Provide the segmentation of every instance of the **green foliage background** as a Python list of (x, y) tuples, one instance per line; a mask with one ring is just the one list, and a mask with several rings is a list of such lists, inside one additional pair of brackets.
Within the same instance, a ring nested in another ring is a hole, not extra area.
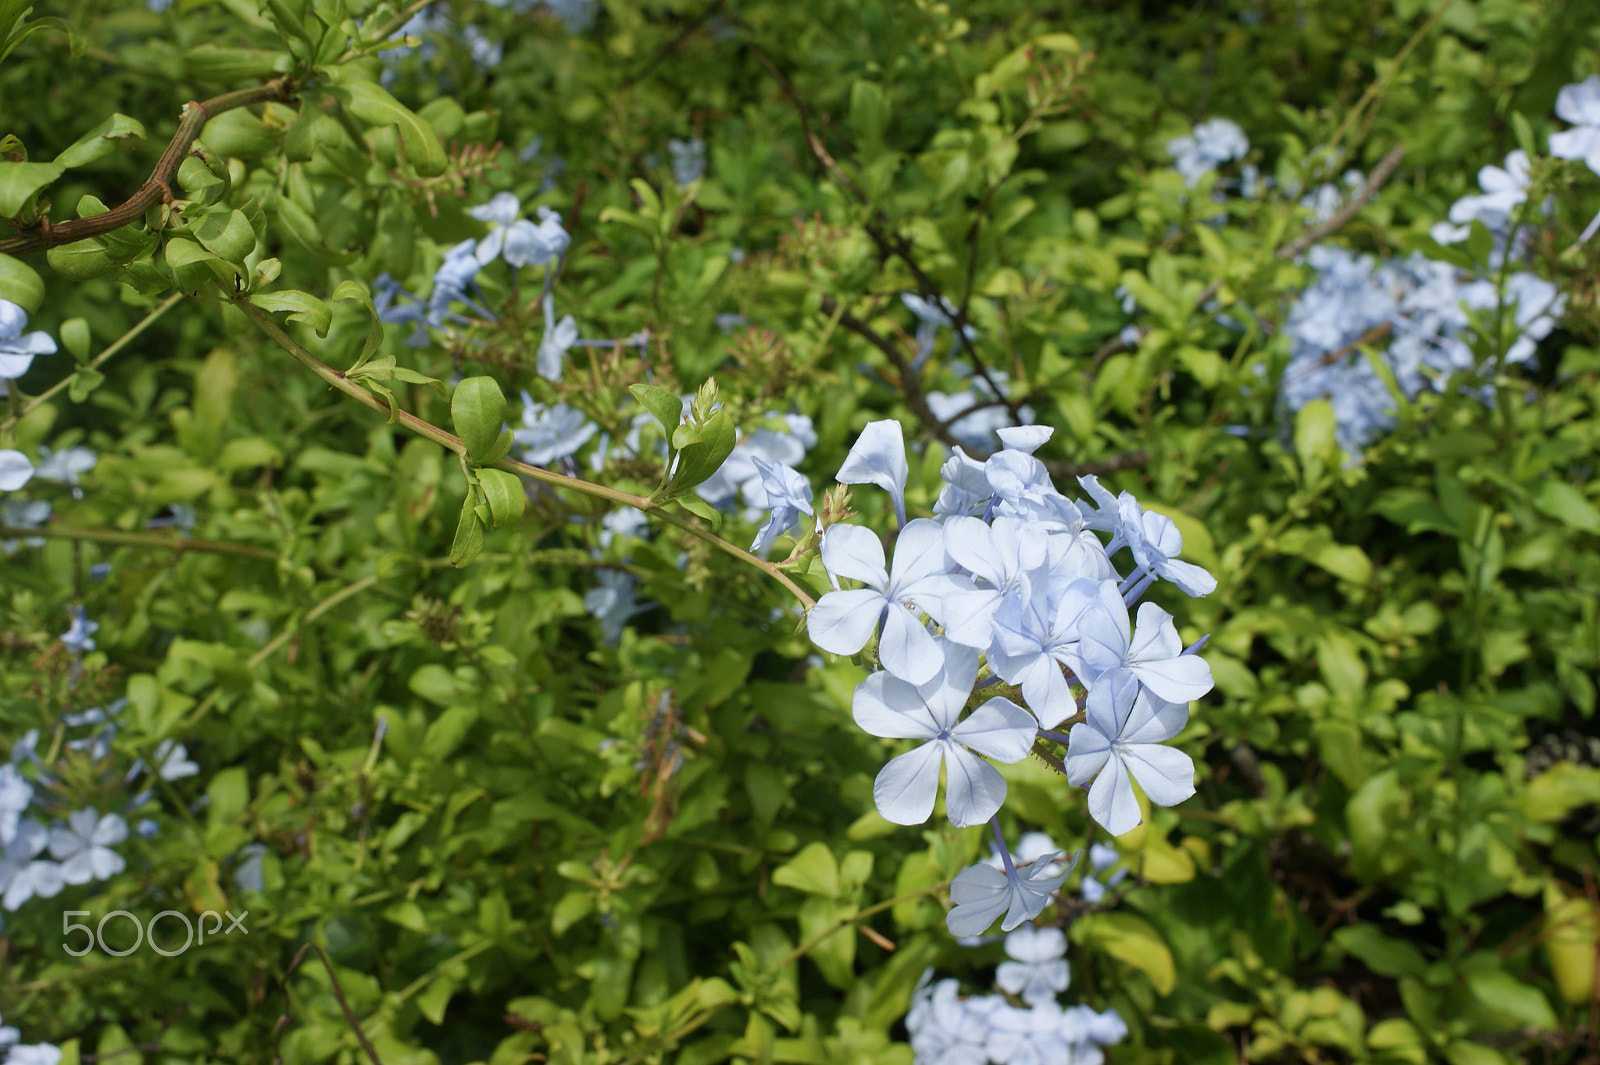
[[(1200, 767), (1199, 795), (1115, 841), (1134, 875), (1111, 906), (1065, 906), (1076, 1000), (1118, 1009), (1133, 1031), (1115, 1062), (1575, 1062), (1595, 1044), (1597, 761), (1590, 749), (1600, 651), (1600, 513), (1591, 474), (1600, 439), (1593, 248), (1562, 255), (1600, 202), (1594, 175), (1555, 164), (1540, 175), (1556, 209), (1537, 263), (1567, 293), (1568, 313), (1533, 374), (1497, 384), (1494, 408), (1449, 391), (1402, 406), (1400, 427), (1352, 466), (1336, 451), (1325, 404), (1280, 434), (1274, 384), (1289, 351), (1279, 327), (1310, 269), (1276, 252), (1313, 226), (1292, 195), (1212, 202), (1212, 177), (1187, 190), (1162, 146), (1207, 116), (1238, 121), (1263, 172), (1303, 187), (1405, 149), (1397, 175), (1330, 239), (1373, 253), (1410, 249), (1525, 131), (1543, 145), (1557, 89), (1597, 68), (1598, 30), (1579, 5), (1537, 0), (1140, 3), (608, 0), (593, 31), (480, 3), (437, 5), (505, 47), (488, 69), (451, 43), (391, 60), (396, 111), (356, 104), (380, 62), (346, 56), (351, 31), (395, 15), (362, 0), (180, 0), (169, 13), (81, 0), (34, 12), (57, 17), (0, 61), (0, 131), (48, 161), (116, 111), (148, 132), (40, 189), (58, 223), (87, 195), (115, 205), (147, 178), (185, 103), (292, 73), (304, 91), (206, 127), (220, 170), (180, 174), (193, 228), (244, 219), (240, 248), (208, 245), (185, 263), (136, 222), (119, 248), (20, 256), (45, 280), (34, 328), (87, 323), (85, 361), (155, 314), (117, 355), (41, 405), (24, 401), (67, 375), (69, 353), (40, 358), (10, 399), (5, 447), (88, 445), (101, 457), (80, 498), (58, 491), (47, 544), (0, 561), (0, 730), (43, 729), (76, 806), (121, 807), (121, 767), (176, 737), (204, 770), (151, 800), (160, 833), (131, 843), (125, 875), (9, 914), (0, 947), (0, 1012), (31, 1041), (56, 1040), (77, 1061), (352, 1063), (363, 1055), (347, 1009), (384, 1063), (911, 1062), (900, 1021), (925, 966), (985, 984), (1000, 947), (961, 948), (944, 932), (945, 884), (988, 847), (981, 832), (891, 827), (873, 812), (870, 782), (890, 750), (849, 720), (860, 664), (812, 658), (793, 598), (767, 576), (664, 524), (596, 550), (604, 501), (534, 486), (524, 513), (464, 569), (449, 564), (466, 485), (442, 448), (329, 391), (229, 301), (236, 291), (306, 293), (292, 338), (333, 368), (357, 363), (371, 316), (334, 290), (387, 272), (420, 293), (448, 247), (485, 229), (465, 212), (501, 189), (561, 211), (574, 240), (555, 298), (589, 337), (651, 332), (647, 353), (577, 348), (559, 387), (533, 374), (542, 321), (529, 277), (479, 276), (503, 323), (414, 349), (392, 328), (377, 351), (424, 376), (480, 375), (576, 406), (617, 436), (637, 409), (625, 386), (647, 380), (687, 393), (713, 373), (736, 425), (790, 407), (815, 419), (819, 440), (801, 469), (825, 486), (867, 420), (898, 417), (917, 446), (908, 505), (927, 513), (943, 454), (924, 394), (961, 387), (948, 337), (919, 374), (900, 292), (945, 293), (978, 329), (972, 352), (1058, 432), (1043, 452), (1062, 487), (1089, 470), (1180, 521), (1188, 556), (1220, 579), (1210, 598), (1168, 603), (1218, 678), (1180, 741)], [(178, 908), (249, 911), (248, 931), (175, 956), (66, 957), (57, 911)], [(1096, 837), (1079, 795), (1040, 761), (1009, 767), (1008, 827), (1042, 829), (1074, 850)], [(628, 570), (652, 604), (608, 647), (582, 602), (601, 565)], [(60, 750), (62, 715), (128, 699), (107, 763)], [(665, 142), (693, 135), (709, 145), (708, 176), (685, 191), (668, 175)], [(101, 623), (98, 648), (74, 667), (57, 638), (72, 601)], [(388, 383), (401, 409), (448, 428), (449, 403), (404, 379)], [(1121, 285), (1140, 299), (1144, 342), (1116, 351)], [(265, 891), (243, 892), (230, 875), (242, 847), (262, 843)], [(184, 545), (144, 524), (179, 502), (201, 516)], [(595, 480), (648, 496), (660, 471), (625, 462)], [(1212, 284), (1243, 334), (1196, 308)], [(854, 505), (885, 528), (882, 493), (864, 489)], [(806, 560), (794, 577), (815, 596), (827, 578)], [(754, 529), (722, 517), (717, 530), (742, 547)], [(734, 311), (750, 325), (724, 336), (714, 317)], [(567, 168), (540, 191), (551, 156)]]

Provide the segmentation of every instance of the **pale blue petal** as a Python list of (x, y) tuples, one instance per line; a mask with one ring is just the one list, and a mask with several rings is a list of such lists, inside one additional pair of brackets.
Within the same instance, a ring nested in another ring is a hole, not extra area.
[(1195, 794), (1193, 761), (1188, 755), (1176, 749), (1158, 744), (1133, 744), (1123, 747), (1122, 758), (1128, 771), (1137, 781), (1151, 802), (1160, 806), (1172, 806), (1182, 802)]
[(1065, 763), (1068, 781), (1072, 786), (1083, 787), (1103, 768), (1110, 755), (1110, 739), (1090, 725), (1080, 723), (1074, 725), (1069, 734), (1069, 745)]
[(896, 420), (883, 420), (867, 424), (853, 446), (837, 476), (838, 482), (848, 484), (874, 484), (889, 491), (899, 525), (906, 525), (904, 491), (908, 473), (902, 426)]
[(937, 793), (941, 760), (941, 743), (929, 742), (891, 760), (879, 773), (874, 783), (874, 801), (881, 815), (890, 822), (902, 825), (923, 824), (932, 813)]
[(821, 558), (828, 571), (836, 577), (858, 580), (881, 592), (888, 587), (889, 580), (885, 565), (883, 546), (876, 533), (864, 526), (843, 524), (829, 526), (824, 534), (821, 549)]
[(879, 591), (868, 588), (833, 591), (825, 594), (807, 614), (807, 629), (813, 643), (821, 649), (835, 654), (850, 655), (859, 652), (871, 637), (887, 602)]
[(918, 689), (904, 681), (880, 671), (870, 675), (857, 686), (852, 701), (852, 714), (857, 725), (870, 735), (884, 738), (907, 739), (932, 739), (938, 730)]
[(1114, 836), (1126, 833), (1141, 824), (1141, 812), (1125, 767), (1120, 758), (1113, 754), (1090, 788), (1088, 799), (1089, 811), (1094, 820)]
[(1123, 733), (1120, 738), (1126, 743), (1160, 743), (1171, 739), (1180, 733), (1187, 723), (1189, 712), (1188, 701), (1175, 703), (1160, 699), (1146, 689), (1141, 688), (1133, 709), (1123, 727)]
[(952, 936), (961, 937), (979, 935), (988, 929), (1007, 909), (1011, 901), (1011, 892), (1005, 873), (985, 864), (978, 864), (964, 870), (951, 882), (950, 897), (954, 907), (946, 916), (947, 927)]
[[(938, 676), (944, 664), (938, 643), (923, 623), (908, 609), (891, 603), (886, 614), (878, 651), (878, 657), (884, 668), (894, 675), (917, 685), (924, 684)], [(832, 591), (828, 596), (842, 594)]]
[(992, 765), (962, 747), (944, 742), (947, 784), (946, 803), (948, 819), (957, 827), (968, 827), (988, 821), (1003, 805), (1007, 792), (1006, 781)]
[(952, 730), (952, 736), (966, 747), (1002, 763), (1016, 763), (1027, 756), (1037, 736), (1038, 725), (1033, 715), (1007, 698), (997, 696), (988, 700)]
[(1203, 697), (1213, 686), (1213, 679), (1208, 664), (1196, 655), (1182, 655), (1165, 661), (1134, 664), (1131, 670), (1153, 694), (1169, 702), (1185, 702)]

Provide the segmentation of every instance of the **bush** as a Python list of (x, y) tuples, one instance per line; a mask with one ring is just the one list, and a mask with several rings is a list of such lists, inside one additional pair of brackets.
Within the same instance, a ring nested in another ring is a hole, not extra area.
[(0, 846), (0, 1056), (11, 1063), (145, 1062), (863, 1062), (1575, 1062), (1596, 1051), (1600, 746), (1591, 736), (1600, 653), (1596, 296), (1600, 89), (1594, 29), (1568, 4), (1098, 4), (565, 0), (384, 4), (355, 0), (76, 4), (49, 14), (0, 2), (0, 540)]

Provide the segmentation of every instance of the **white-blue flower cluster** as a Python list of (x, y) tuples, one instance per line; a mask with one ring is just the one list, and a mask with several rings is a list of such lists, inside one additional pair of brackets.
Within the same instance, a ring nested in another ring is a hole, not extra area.
[(1196, 125), (1190, 133), (1169, 140), (1165, 146), (1167, 153), (1173, 157), (1175, 167), (1184, 178), (1191, 189), (1203, 175), (1214, 170), (1224, 162), (1241, 159), (1249, 152), (1249, 142), (1241, 127), (1230, 119), (1216, 118)]
[[(1008, 794), (1005, 779), (992, 763), (1015, 763), (1026, 757), (1040, 738), (1065, 745), (1068, 782), (1089, 788), (1089, 814), (1115, 836), (1142, 820), (1133, 780), (1156, 805), (1173, 805), (1193, 794), (1194, 765), (1187, 755), (1166, 745), (1187, 722), (1188, 703), (1213, 687), (1209, 666), (1180, 640), (1172, 616), (1153, 603), (1135, 604), (1157, 580), (1166, 580), (1191, 597), (1209, 594), (1216, 582), (1204, 569), (1178, 559), (1183, 539), (1172, 519), (1147, 511), (1128, 492), (1114, 497), (1091, 476), (1079, 478), (1091, 501), (1075, 502), (1058, 492), (1034, 451), (1052, 435), (1048, 427), (1002, 428), (1004, 448), (981, 463), (957, 449), (941, 470), (945, 484), (931, 518), (906, 519), (904, 494), (909, 465), (899, 422), (879, 421), (865, 427), (838, 474), (840, 483), (877, 485), (888, 491), (900, 528), (890, 561), (876, 532), (862, 525), (834, 524), (824, 531), (820, 555), (835, 588), (808, 612), (808, 632), (819, 649), (854, 656), (875, 641), (878, 669), (857, 686), (852, 708), (855, 721), (871, 735), (920, 743), (887, 763), (874, 782), (874, 801), (883, 818), (901, 825), (921, 824), (934, 812), (943, 771), (946, 815), (958, 827), (989, 822), (1002, 852), (1000, 869), (980, 862), (954, 879), (947, 925), (954, 936), (975, 936), (1001, 917), (1006, 931), (1037, 916), (1068, 874), (1053, 854), (1020, 871), (1005, 846), (996, 817)], [(1023, 704), (998, 694), (973, 705), (975, 692), (1002, 681), (1017, 687)], [(1131, 563), (1124, 577), (1112, 561), (1126, 547)], [(1052, 731), (1073, 718), (1070, 735)]]
[(1066, 937), (1059, 928), (1024, 925), (1005, 936), (1005, 950), (1010, 960), (998, 965), (994, 980), (1001, 994), (962, 996), (956, 979), (933, 982), (930, 968), (919, 981), (905, 1022), (917, 1065), (1099, 1065), (1104, 1061), (1103, 1048), (1121, 1042), (1129, 1034), (1126, 1024), (1114, 1009), (1099, 1011), (1085, 1005), (1062, 1007), (1056, 996), (1068, 988), (1071, 974), (1065, 957)]
[[(1509, 153), (1502, 166), (1484, 166), (1477, 175), (1481, 193), (1461, 197), (1429, 235), (1445, 246), (1466, 241), (1477, 223), (1493, 238), (1487, 260), (1476, 273), (1417, 254), (1382, 261), (1330, 245), (1313, 246), (1304, 259), (1318, 275), (1292, 306), (1285, 328), (1293, 347), (1279, 388), (1283, 409), (1293, 413), (1312, 400), (1327, 399), (1336, 415), (1336, 440), (1353, 461), (1374, 438), (1394, 427), (1399, 399), (1446, 388), (1452, 376), (1466, 372), (1480, 379), (1507, 365), (1528, 364), (1565, 309), (1558, 287), (1529, 271), (1508, 268), (1527, 254), (1534, 228), (1548, 212), (1549, 204), (1529, 204), (1530, 158), (1521, 149)], [(1555, 112), (1575, 127), (1549, 136), (1550, 155), (1580, 161), (1600, 175), (1600, 74), (1560, 90)], [(1498, 359), (1481, 357), (1473, 350), (1474, 318), (1491, 320), (1507, 315), (1512, 339)], [(1359, 349), (1366, 343), (1381, 349), (1377, 366)], [(1488, 404), (1495, 400), (1491, 386), (1479, 383), (1475, 392)], [(1600, 225), (1599, 215), (1579, 238), (1586, 241)], [(1337, 205), (1318, 201), (1318, 216)]]
[(0, 1017), (0, 1063), (7, 1065), (59, 1065), (64, 1053), (59, 1047), (52, 1044), (22, 1044), (20, 1031), (12, 1026), (5, 1025)]
[(695, 488), (696, 494), (718, 510), (731, 510), (742, 504), (745, 519), (755, 521), (764, 510), (769, 512), (749, 550), (763, 556), (778, 536), (792, 531), (798, 526), (800, 514), (813, 515), (811, 485), (794, 469), (818, 440), (809, 416), (771, 412), (764, 416), (769, 422), (783, 425), (783, 430), (771, 425), (740, 434), (738, 442), (718, 471)]
[[(65, 809), (59, 780), (36, 752), (39, 733), (34, 729), (13, 746), (9, 762), (0, 763), (0, 907), (13, 912), (31, 898), (52, 899), (66, 887), (110, 879), (125, 869), (125, 858), (114, 849), (128, 838), (128, 825), (123, 815), (149, 803), (153, 793), (147, 788), (129, 798), (123, 812), (100, 814), (97, 808)], [(111, 756), (111, 741), (117, 732), (116, 716), (127, 701), (121, 700), (107, 709), (93, 708), (63, 717), (63, 725), (70, 730), (89, 728), (89, 733), (65, 741), (65, 747), (102, 763)], [(170, 782), (200, 772), (182, 745), (168, 739), (154, 751), (152, 767), (139, 758), (125, 771), (110, 765), (103, 771), (126, 787), (152, 774)], [(85, 622), (80, 611), (64, 640), (77, 653), (94, 645), (88, 637), (94, 623)]]
[(1504, 354), (1506, 364), (1526, 363), (1534, 357), (1536, 342), (1550, 333), (1563, 306), (1557, 287), (1524, 270), (1508, 275), (1503, 296), (1491, 279), (1467, 276), (1455, 266), (1418, 255), (1381, 262), (1336, 246), (1320, 245), (1309, 250), (1306, 260), (1319, 274), (1292, 307), (1284, 328), (1294, 344), (1279, 390), (1286, 410), (1296, 411), (1314, 399), (1328, 399), (1337, 418), (1336, 438), (1342, 450), (1356, 457), (1372, 439), (1395, 426), (1396, 399), (1383, 375), (1357, 348), (1360, 339), (1388, 326), (1382, 362), (1408, 400), (1426, 389), (1441, 389), (1455, 372), (1491, 369), (1472, 351), (1470, 311), (1493, 312), (1504, 304), (1513, 314), (1518, 336)]
[[(478, 272), (500, 258), (516, 272), (529, 265), (546, 268), (544, 307), (547, 329), (537, 357), (540, 374), (552, 380), (560, 380), (562, 356), (578, 339), (571, 315), (556, 323), (550, 291), (554, 273), (571, 242), (558, 213), (544, 205), (536, 209), (537, 223), (520, 217), (520, 200), (509, 192), (499, 192), (488, 203), (469, 209), (470, 216), (489, 225), (489, 232), (481, 239), (467, 239), (450, 248), (434, 275), (432, 291), (426, 301), (417, 298), (386, 273), (373, 280), (373, 301), (380, 321), (394, 324), (411, 323), (415, 328), (406, 343), (421, 347), (429, 341), (425, 328), (443, 329), (447, 321), (465, 325), (472, 321), (452, 308), (459, 302), (484, 321), (495, 322), (498, 317), (484, 307), (476, 279)], [(402, 296), (409, 302), (396, 302)]]

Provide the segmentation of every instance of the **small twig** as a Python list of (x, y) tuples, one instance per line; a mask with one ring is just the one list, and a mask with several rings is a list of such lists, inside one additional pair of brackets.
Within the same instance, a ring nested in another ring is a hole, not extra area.
[(1145, 465), (1150, 461), (1149, 451), (1142, 448), (1135, 448), (1116, 454), (1104, 459), (1072, 463), (1049, 460), (1044, 461), (1045, 468), (1054, 480), (1075, 479), (1080, 476), (1089, 475), (1100, 476)]
[(85, 218), (54, 224), (42, 216), (32, 230), (20, 236), (0, 241), (0, 253), (15, 254), (41, 250), (110, 232), (137, 219), (151, 206), (173, 199), (172, 182), (194, 142), (209, 119), (223, 112), (261, 102), (290, 100), (295, 92), (293, 79), (278, 78), (259, 86), (223, 94), (201, 102), (191, 101), (184, 106), (178, 130), (159, 159), (149, 179), (127, 201), (105, 212)]
[(927, 399), (914, 370), (898, 347), (867, 324), (843, 309), (832, 296), (823, 295), (820, 308), (822, 313), (838, 321), (839, 325), (865, 339), (885, 355), (895, 370), (907, 404), (919, 420), (931, 429), (942, 442), (953, 447), (959, 443), (928, 405)]
[(867, 198), (860, 188), (839, 166), (813, 130), (809, 118), (809, 112), (789, 81), (758, 47), (751, 46), (750, 51), (779, 84), (780, 89), (793, 105), (801, 122), (802, 130), (812, 155), (822, 169), (850, 191), (859, 202), (868, 203)]
[(0, 433), (6, 432), (15, 426), (20, 419), (61, 391), (69, 387), (83, 369), (95, 370), (118, 352), (184, 297), (180, 292), (169, 297), (148, 314), (86, 365), (41, 393), (28, 400), (13, 417), (0, 424)]
[[(1394, 174), (1403, 158), (1405, 149), (1397, 145), (1380, 160), (1367, 181), (1342, 208), (1327, 220), (1312, 227), (1293, 240), (1275, 250), (1274, 255), (1281, 259), (1292, 259), (1301, 254), (1313, 244), (1348, 224)], [(1124, 350), (1129, 346), (1120, 335), (1109, 340), (1096, 351), (1091, 360), (1091, 367), (1096, 369), (1111, 356)], [(1195, 311), (1199, 310), (1220, 292), (1224, 282), (1217, 280), (1208, 285), (1195, 300)], [(1150, 327), (1138, 327), (1141, 338)]]
[[(663, 506), (652, 506), (649, 499), (606, 486), (507, 458), (493, 462), (493, 468), (554, 487), (567, 488), (592, 497), (638, 509), (701, 540), (725, 554), (757, 567), (795, 596), (804, 609), (810, 609), (816, 601), (777, 566), (704, 529), (686, 517)], [(286, 333), (267, 313), (242, 296), (232, 301), (266, 335), (327, 384), (414, 433), (432, 441), (465, 458), (467, 449), (458, 437), (406, 411), (390, 409), (389, 405), (346, 375), (325, 364)]]
[(1299, 237), (1278, 249), (1275, 254), (1278, 258), (1291, 259), (1301, 254), (1317, 241), (1340, 229), (1353, 219), (1393, 175), (1404, 157), (1404, 147), (1396, 146), (1387, 153), (1373, 170), (1367, 181), (1350, 199), (1346, 204), (1326, 221), (1309, 229)]

